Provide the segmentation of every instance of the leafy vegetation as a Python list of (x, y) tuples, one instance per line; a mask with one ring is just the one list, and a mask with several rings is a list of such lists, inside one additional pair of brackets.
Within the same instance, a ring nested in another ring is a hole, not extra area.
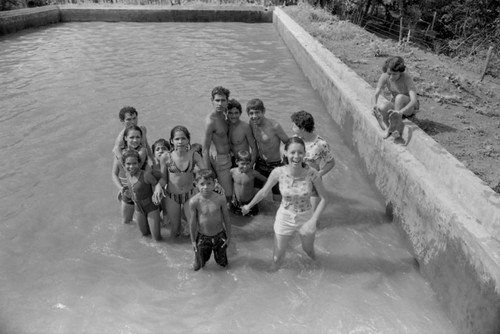
[(313, 5), (326, 10), (341, 20), (348, 20), (358, 24), (379, 35), (399, 40), (406, 38), (410, 41), (422, 47), (459, 59), (463, 62), (470, 64), (469, 68), (478, 71), (483, 69), (473, 67), (478, 64), (484, 64), (490, 47), (490, 64), (488, 74), (496, 77), (500, 77), (500, 59), (498, 55), (500, 43), (500, 0), (351, 0), (306, 0)]

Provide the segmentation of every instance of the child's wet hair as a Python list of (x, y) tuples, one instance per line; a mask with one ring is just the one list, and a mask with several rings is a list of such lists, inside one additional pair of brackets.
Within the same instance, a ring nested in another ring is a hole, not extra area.
[[(305, 152), (305, 142), (301, 138), (297, 136), (292, 136), (294, 137), (289, 137), (284, 146), (284, 150), (287, 151), (288, 151), (289, 146), (296, 143), (301, 145), (303, 146)], [(285, 155), (283, 159), (286, 165), (287, 164), (289, 163), (287, 156)], [(304, 167), (307, 165), (303, 160), (302, 163), (302, 167)]]
[(141, 158), (139, 152), (133, 149), (126, 149), (128, 150), (124, 150), (122, 156), (122, 164), (125, 165), (126, 159), (131, 157), (135, 157), (140, 165), (141, 163)]
[(222, 95), (226, 96), (226, 99), (229, 99), (230, 92), (228, 89), (221, 86), (218, 86), (214, 88), (211, 93), (212, 100), (214, 99), (215, 95)]
[(175, 133), (179, 131), (183, 132), (189, 141), (190, 141), (190, 133), (186, 127), (181, 125), (177, 125), (172, 128), (170, 135), (170, 140), (172, 141), (175, 136)]
[(210, 180), (215, 181), (215, 177), (214, 172), (210, 169), (200, 169), (196, 174), (195, 180), (197, 183), (201, 180)]
[(139, 126), (135, 125), (129, 125), (125, 130), (123, 136), (123, 141), (126, 149), (127, 146), (128, 148), (128, 142), (127, 144), (126, 137), (128, 136), (129, 132), (133, 131), (137, 131), (140, 133), (141, 137), (141, 139), (143, 135), (142, 130)]
[(302, 111), (295, 112), (291, 115), (291, 119), (294, 124), (300, 129), (310, 133), (314, 131), (315, 125), (314, 119), (312, 115), (304, 110), (300, 110)]
[(122, 108), (121, 108), (119, 112), (119, 118), (122, 123), (125, 119), (125, 115), (128, 114), (134, 115), (138, 115), (138, 113), (136, 109), (134, 107), (130, 106), (126, 106)]
[(247, 102), (246, 109), (247, 114), (248, 114), (250, 110), (258, 110), (265, 111), (265, 108), (262, 100), (255, 98), (256, 99), (252, 99)]
[(201, 156), (202, 156), (202, 145), (198, 143), (195, 143), (191, 144), (191, 149), (193, 150)]
[(227, 109), (230, 110), (234, 108), (237, 108), (235, 109), (239, 110), (240, 114), (242, 113), (242, 107), (240, 103), (235, 99), (230, 99), (228, 103)]
[(404, 63), (404, 59), (402, 57), (396, 56), (392, 56), (394, 57), (389, 57), (385, 62), (382, 68), (384, 73), (385, 73), (389, 70), (396, 72), (404, 72), (406, 67)]
[(160, 138), (153, 143), (152, 147), (152, 151), (155, 152), (156, 147), (161, 146), (163, 146), (167, 148), (167, 151), (171, 151), (172, 150), (171, 145), (166, 139), (162, 138)]
[(245, 150), (241, 150), (237, 152), (236, 162), (242, 161), (247, 162), (251, 162), (251, 155), (249, 151)]

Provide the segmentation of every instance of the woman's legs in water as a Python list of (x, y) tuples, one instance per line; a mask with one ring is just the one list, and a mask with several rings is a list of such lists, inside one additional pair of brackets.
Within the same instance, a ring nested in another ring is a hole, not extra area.
[(167, 198), (165, 197), (161, 199), (161, 204), (163, 219), (163, 225), (164, 227), (168, 226), (169, 218), (167, 210)]
[(170, 225), (171, 230), (170, 237), (173, 238), (177, 237), (180, 235), (181, 213), (181, 205), (177, 203), (174, 199), (167, 197), (166, 201), (167, 203), (167, 210), (171, 226)]
[(315, 260), (316, 258), (314, 247), (315, 235), (315, 233), (311, 233), (313, 234), (300, 235), (303, 250), (304, 250), (311, 259)]
[(143, 213), (139, 212), (138, 211), (136, 216), (137, 220), (137, 223), (141, 232), (143, 236), (147, 236), (147, 235), (151, 234), (151, 232), (148, 223), (147, 218)]
[(285, 235), (275, 234), (274, 241), (273, 262), (271, 267), (272, 271), (278, 269), (284, 256), (289, 242), (293, 235)]
[(160, 220), (160, 212), (159, 210), (155, 210), (148, 213), (148, 217), (147, 218), (149, 229), (152, 235), (152, 237), (155, 241), (159, 241), (163, 238), (161, 237)]
[(134, 205), (128, 204), (122, 201), (121, 202), (121, 203), (122, 222), (125, 224), (126, 224), (130, 223), (133, 219), (135, 209)]

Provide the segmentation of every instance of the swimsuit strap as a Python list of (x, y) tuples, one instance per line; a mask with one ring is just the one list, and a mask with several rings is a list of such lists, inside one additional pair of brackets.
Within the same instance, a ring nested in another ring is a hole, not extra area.
[(185, 170), (180, 170), (173, 159), (171, 153), (169, 156), (168, 171), (175, 174), (182, 173), (189, 173), (193, 171), (194, 169), (195, 162), (194, 157), (194, 152), (191, 151), (191, 159), (188, 164), (188, 165)]

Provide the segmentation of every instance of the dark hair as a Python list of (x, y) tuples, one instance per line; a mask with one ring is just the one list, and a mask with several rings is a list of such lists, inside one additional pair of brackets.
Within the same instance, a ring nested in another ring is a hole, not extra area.
[(141, 164), (141, 158), (139, 152), (133, 149), (126, 149), (128, 150), (124, 150), (122, 156), (122, 164), (125, 165), (126, 159), (130, 157), (134, 157), (137, 158), (138, 163)]
[(170, 141), (172, 141), (174, 137), (176, 132), (180, 131), (184, 133), (189, 141), (190, 141), (190, 134), (188, 130), (185, 126), (179, 125), (172, 127), (172, 129), (170, 135)]
[(230, 91), (227, 89), (221, 86), (218, 86), (214, 88), (211, 93), (212, 100), (214, 99), (215, 95), (222, 95), (226, 96), (226, 99), (229, 99)]
[(119, 117), (120, 121), (124, 121), (125, 120), (125, 116), (127, 113), (133, 115), (138, 115), (138, 113), (136, 109), (134, 107), (130, 106), (126, 106), (121, 109), (120, 109), (119, 113)]
[(312, 115), (304, 110), (300, 110), (302, 111), (295, 112), (291, 115), (291, 119), (294, 124), (300, 129), (310, 133), (314, 131), (315, 125), (314, 119)]
[(215, 180), (215, 176), (213, 171), (210, 169), (200, 169), (196, 174), (196, 179), (195, 177), (196, 182), (198, 182), (203, 179), (206, 180), (210, 180), (214, 181)]
[(404, 61), (402, 57), (396, 56), (392, 56), (394, 57), (389, 57), (385, 62), (382, 68), (384, 73), (385, 73), (389, 70), (396, 72), (404, 72), (406, 67), (404, 64)]
[(247, 102), (246, 109), (247, 114), (248, 114), (250, 110), (260, 110), (264, 112), (265, 112), (265, 108), (263, 103), (260, 99), (256, 98), (255, 99), (251, 99), (251, 100)]
[(202, 156), (202, 145), (198, 143), (195, 143), (191, 144), (191, 149), (193, 150), (201, 156)]
[(236, 162), (242, 161), (251, 162), (251, 155), (249, 151), (245, 150), (241, 150), (237, 152)]
[[(305, 152), (305, 142), (301, 138), (297, 136), (292, 136), (294, 137), (289, 137), (287, 141), (285, 142), (284, 149), (286, 151), (288, 151), (289, 146), (296, 143), (302, 145)], [(283, 161), (284, 159), (285, 164), (289, 164), (287, 156), (285, 155)], [(303, 160), (302, 163), (302, 167), (306, 167), (307, 165)]]
[(129, 132), (134, 131), (138, 131), (141, 135), (141, 140), (143, 135), (142, 129), (139, 126), (135, 125), (130, 125), (124, 130), (123, 137), (123, 141), (126, 149), (128, 146), (128, 142), (127, 144), (126, 138)]
[(237, 108), (239, 111), (241, 115), (242, 112), (242, 107), (240, 103), (236, 100), (234, 99), (230, 99), (228, 103), (227, 110), (234, 109), (232, 108)]
[(166, 139), (162, 138), (155, 141), (152, 146), (152, 151), (154, 152), (156, 147), (158, 146), (162, 146), (166, 147), (168, 151), (171, 151), (172, 149), (171, 145)]

